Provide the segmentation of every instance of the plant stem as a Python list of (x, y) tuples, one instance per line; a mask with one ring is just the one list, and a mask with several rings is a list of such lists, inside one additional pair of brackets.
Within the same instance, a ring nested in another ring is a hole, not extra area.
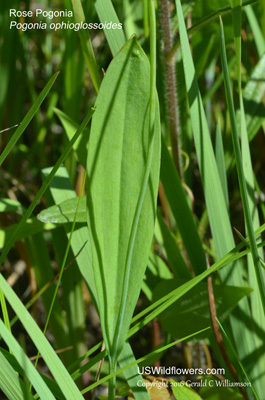
[(178, 105), (177, 96), (176, 73), (176, 66), (175, 55), (169, 61), (168, 56), (172, 47), (172, 40), (170, 26), (170, 18), (169, 5), (168, 0), (160, 0), (160, 20), (162, 29), (164, 45), (165, 78), (166, 94), (168, 109), (169, 126), (172, 148), (172, 153), (174, 162), (177, 170), (182, 181), (183, 175), (183, 171), (180, 148), (180, 139), (178, 129), (179, 124), (178, 121)]
[[(109, 391), (108, 396), (109, 400), (114, 400), (115, 398), (115, 393), (116, 379), (116, 375), (115, 375), (111, 377), (109, 381)], [(115, 373), (116, 371), (116, 362), (113, 362), (111, 359), (110, 362), (110, 374)]]

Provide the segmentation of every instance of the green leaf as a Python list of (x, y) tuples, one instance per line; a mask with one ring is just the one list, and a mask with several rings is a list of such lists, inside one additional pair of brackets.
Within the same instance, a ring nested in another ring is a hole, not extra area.
[(251, 5), (245, 7), (245, 12), (247, 16), (253, 35), (256, 45), (259, 57), (262, 57), (265, 51), (265, 41), (264, 36), (260, 27), (258, 21)]
[(0, 199), (0, 212), (13, 212), (24, 211), (25, 209), (18, 201), (7, 198)]
[(202, 398), (193, 390), (188, 386), (188, 384), (183, 385), (183, 381), (182, 383), (181, 381), (182, 385), (178, 382), (171, 379), (170, 382), (171, 382), (171, 386), (173, 393), (176, 397), (179, 400), (202, 400)]
[(215, 149), (216, 155), (216, 161), (220, 179), (222, 188), (223, 189), (224, 197), (226, 202), (227, 210), (229, 210), (229, 204), (228, 187), (227, 182), (226, 169), (224, 153), (223, 143), (220, 125), (221, 124), (217, 123), (216, 134), (216, 145)]
[[(111, 0), (96, 0), (95, 5), (96, 10), (98, 15), (101, 22), (105, 24), (110, 22), (114, 23), (121, 25), (114, 8)], [(113, 56), (117, 54), (126, 41), (124, 32), (122, 28), (120, 29), (104, 29), (105, 34)]]
[[(159, 316), (159, 320), (166, 332), (171, 333), (173, 337), (183, 337), (192, 334), (196, 330), (202, 330), (212, 325), (211, 322), (209, 307), (209, 300), (207, 283), (201, 282), (168, 308)], [(213, 285), (215, 297), (215, 303), (218, 315), (221, 321), (224, 321), (242, 298), (252, 292), (252, 288), (221, 285)], [(167, 280), (161, 282), (155, 289), (153, 293), (153, 301), (156, 301), (182, 284), (183, 282), (176, 280)], [(203, 338), (210, 335), (213, 331), (209, 330), (203, 333)]]
[(255, 396), (256, 400), (259, 400), (259, 396), (258, 396), (254, 387), (253, 384), (249, 378), (247, 373), (243, 365), (236, 352), (235, 348), (234, 348), (225, 331), (219, 320), (217, 318), (217, 321), (221, 330), (224, 339), (224, 343), (229, 353), (230, 352), (231, 352), (233, 356), (237, 361), (237, 362), (245, 377), (247, 382), (248, 382), (254, 396)]
[(47, 230), (55, 229), (57, 225), (43, 223), (39, 221), (35, 218), (31, 218), (33, 219), (28, 219), (21, 229), (20, 230), (19, 228), (19, 224), (20, 223), (11, 225), (4, 229), (0, 230), (0, 249), (2, 249), (6, 247), (9, 242), (10, 244), (10, 240), (15, 237), (15, 241), (17, 241), (33, 235), (44, 231)]
[[(73, 146), (73, 148), (75, 151), (77, 155), (78, 159), (80, 163), (84, 168), (86, 167), (87, 153), (88, 147), (89, 129), (85, 128), (82, 134), (78, 139)], [(79, 125), (74, 121), (67, 115), (59, 109), (55, 108), (54, 111), (60, 120), (66, 132), (69, 141), (71, 140), (75, 133), (78, 128)]]
[(265, 83), (264, 79), (265, 71), (265, 53), (260, 59), (253, 71), (246, 85), (243, 90), (244, 107), (245, 109), (247, 129), (250, 140), (252, 140), (260, 128), (264, 120), (265, 111), (265, 107), (263, 101), (265, 94)]
[(182, 185), (171, 157), (163, 139), (162, 141), (161, 166), (161, 172), (160, 176), (166, 195), (179, 230), (192, 265), (196, 274), (198, 274), (206, 269), (206, 263), (205, 256), (201, 241), (190, 209), (187, 202)]
[(230, 2), (232, 9), (238, 7), (240, 7), (242, 4), (242, 0), (230, 0)]
[[(98, 92), (101, 83), (101, 79), (99, 73), (95, 57), (91, 41), (87, 30), (81, 28), (78, 32), (84, 57), (86, 63), (94, 86), (97, 92)], [(75, 20), (78, 24), (79, 23), (85, 22), (85, 18), (81, 1), (79, 0), (72, 0), (72, 4), (74, 12)]]
[(169, 269), (168, 267), (162, 259), (157, 255), (151, 252), (150, 253), (148, 262), (148, 266), (145, 274), (145, 278), (143, 282), (142, 289), (148, 299), (151, 301), (152, 297), (152, 293), (154, 289), (161, 280), (162, 279), (172, 279), (172, 274)]
[(120, 355), (118, 362), (121, 368), (125, 367), (130, 364), (134, 364), (123, 372), (128, 383), (133, 392), (134, 396), (136, 400), (150, 400), (150, 398), (145, 387), (140, 385), (143, 383), (143, 377), (138, 372), (138, 367), (136, 363), (134, 355), (130, 346), (128, 342), (126, 342)]
[(76, 216), (76, 222), (86, 222), (87, 217), (86, 216), (86, 197), (82, 196), (80, 200), (80, 204), (78, 205), (79, 201), (78, 197), (71, 198), (57, 205), (52, 206), (40, 212), (37, 216), (39, 220), (45, 223), (63, 224), (75, 221), (74, 220), (77, 207), (78, 206), (78, 209)]
[[(142, 199), (143, 192), (142, 188), (144, 177), (146, 177), (146, 162), (150, 158), (149, 109), (150, 87), (150, 69), (148, 60), (142, 49), (133, 36), (112, 61), (103, 80), (96, 104), (96, 109), (92, 122), (87, 168), (87, 201), (88, 223), (99, 310), (105, 343), (109, 353), (116, 358), (124, 345), (133, 311), (141, 289), (142, 281), (148, 258), (154, 228), (160, 159), (160, 125), (158, 108), (156, 112), (153, 155), (150, 175), (139, 217), (139, 223), (135, 226), (135, 217), (139, 211), (139, 203)], [(117, 348), (114, 346), (118, 334)]]
[(12, 136), (5, 148), (0, 156), (0, 166), (1, 166), (3, 162), (16, 143), (27, 127), (36, 113), (49, 92), (55, 81), (59, 73), (58, 71), (48, 82), (32, 106), (15, 132)]
[(172, 235), (163, 218), (159, 209), (158, 208), (157, 217), (161, 234), (160, 235), (160, 240), (162, 245), (165, 250), (168, 262), (172, 270), (177, 278), (189, 279), (191, 278), (191, 274), (182, 256), (181, 252), (178, 247), (175, 240)]

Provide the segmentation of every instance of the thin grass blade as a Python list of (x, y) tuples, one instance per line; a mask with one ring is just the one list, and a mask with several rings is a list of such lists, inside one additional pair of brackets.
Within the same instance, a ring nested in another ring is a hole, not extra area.
[(6, 327), (0, 318), (0, 334), (6, 343), (12, 350), (12, 352), (20, 365), (24, 369), (29, 380), (32, 384), (42, 400), (56, 400), (52, 393), (43, 380), (37, 371), (27, 357), (20, 346), (12, 335)]
[(260, 296), (262, 303), (264, 312), (265, 314), (265, 289), (264, 276), (262, 272), (262, 268), (260, 264), (256, 241), (255, 239), (253, 226), (252, 223), (245, 179), (238, 136), (235, 114), (233, 103), (232, 95), (229, 78), (227, 63), (225, 45), (225, 41), (222, 21), (220, 18), (220, 28), (221, 48), (222, 62), (224, 73), (224, 79), (226, 91), (226, 96), (227, 100), (230, 119), (233, 144), (236, 161), (237, 170), (240, 189), (244, 213), (247, 230), (249, 237), (250, 246), (253, 259), (254, 266), (259, 289)]
[[(95, 5), (96, 10), (100, 20), (103, 23), (114, 23), (118, 25), (122, 25), (119, 20), (111, 0), (96, 0)], [(125, 35), (123, 29), (104, 29), (105, 34), (113, 57), (118, 53), (125, 43), (126, 41)]]
[(0, 166), (1, 166), (3, 162), (14, 146), (29, 124), (36, 113), (49, 92), (55, 81), (59, 73), (58, 71), (48, 82), (34, 103), (21, 123), (17, 129), (14, 133), (0, 156)]

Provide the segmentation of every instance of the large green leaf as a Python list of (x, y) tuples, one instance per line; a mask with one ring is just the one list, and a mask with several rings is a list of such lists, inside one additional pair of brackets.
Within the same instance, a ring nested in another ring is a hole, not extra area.
[[(159, 113), (157, 108), (155, 121), (153, 153), (150, 153), (149, 107), (150, 89), (150, 68), (148, 60), (142, 49), (133, 36), (112, 61), (103, 81), (96, 103), (96, 109), (92, 123), (87, 168), (87, 201), (88, 223), (99, 310), (104, 338), (109, 354), (116, 358), (124, 345), (133, 312), (141, 287), (150, 249), (153, 234), (156, 209), (160, 159), (160, 130)], [(149, 180), (144, 194), (142, 186), (146, 175), (146, 166), (151, 154), (153, 154)], [(141, 206), (138, 225), (134, 221)], [(143, 200), (142, 207), (139, 202)]]
[[(165, 330), (173, 335), (173, 337), (183, 337), (191, 334), (195, 331), (204, 329), (211, 326), (211, 318), (209, 308), (208, 286), (206, 282), (201, 282), (169, 307), (159, 316), (159, 320)], [(215, 303), (218, 316), (222, 322), (231, 312), (237, 304), (244, 296), (249, 294), (252, 290), (251, 288), (219, 285), (214, 285)], [(164, 296), (171, 291), (177, 288), (182, 282), (178, 280), (164, 280), (157, 286), (153, 292), (153, 300), (155, 301)], [(202, 333), (202, 338), (209, 336), (212, 332), (210, 329)]]

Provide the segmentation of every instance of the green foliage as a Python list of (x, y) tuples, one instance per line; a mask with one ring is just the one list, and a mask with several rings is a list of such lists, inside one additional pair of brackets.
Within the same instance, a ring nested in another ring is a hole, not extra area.
[[(0, 162), (1, 166), (0, 233), (1, 262), (0, 289), (0, 391), (6, 399), (82, 399), (87, 394), (92, 399), (125, 397), (129, 399), (232, 400), (264, 398), (265, 370), (264, 341), (265, 336), (263, 247), (264, 217), (264, 182), (265, 73), (265, 5), (259, 0), (168, 1), (170, 14), (164, 17), (160, 9), (167, 6), (166, 0), (97, 0), (89, 2), (77, 0), (41, 1), (42, 9), (73, 10), (73, 17), (42, 18), (42, 22), (101, 23), (104, 29), (19, 30), (10, 28), (11, 18), (25, 24), (36, 20), (26, 17), (10, 18), (10, 8), (24, 7), (28, 10), (40, 7), (36, 0), (19, 4), (11, 0), (8, 4), (0, 2)], [(225, 376), (206, 375), (205, 369), (201, 376), (163, 376), (141, 375), (137, 366), (151, 366), (155, 363), (164, 366), (223, 367)], [(173, 117), (183, 160), (183, 176), (179, 177), (174, 161), (169, 124)], [(233, 380), (249, 383), (244, 393), (233, 387), (218, 384)], [(172, 109), (172, 99), (165, 91), (166, 83), (170, 82), (177, 111)], [(97, 391), (109, 385), (107, 395)], [(209, 295), (211, 275), (214, 298)], [(239, 234), (234, 241), (232, 226)], [(111, 23), (117, 25), (116, 30), (106, 27)], [(204, 385), (188, 385), (193, 380)], [(160, 388), (161, 379), (168, 384)], [(176, 76), (177, 87), (171, 86)]]
[[(164, 329), (174, 337), (183, 337), (194, 333), (195, 330), (202, 330), (208, 327), (211, 327), (211, 321), (209, 311), (209, 302), (207, 285), (205, 282), (201, 282), (169, 307), (159, 316), (159, 320)], [(253, 289), (245, 287), (224, 286), (220, 285), (214, 285), (213, 287), (215, 298), (215, 302), (217, 314), (222, 322), (231, 312), (242, 298), (250, 293)], [(164, 280), (158, 284), (153, 292), (153, 301), (155, 301), (167, 294), (169, 290), (173, 291), (176, 287), (180, 286), (180, 282), (176, 280)], [(208, 330), (204, 332), (202, 338), (209, 336), (213, 332)]]
[[(150, 86), (150, 71), (147, 59), (135, 38), (132, 38), (115, 57), (106, 74), (95, 106), (96, 110), (92, 122), (87, 170), (87, 202), (88, 224), (93, 262), (93, 267), (97, 291), (97, 296), (105, 343), (110, 354), (116, 360), (124, 344), (132, 315), (139, 293), (152, 239), (156, 207), (155, 202), (158, 183), (159, 157), (153, 158), (148, 183), (142, 188), (149, 153), (159, 155), (160, 142), (159, 113), (156, 114), (156, 128), (154, 134), (154, 150), (150, 146), (150, 134), (148, 120), (148, 109)], [(135, 220), (135, 209), (140, 207), (140, 216), (135, 237), (133, 235)], [(138, 97), (133, 107), (131, 103), (134, 96)], [(144, 200), (141, 207), (139, 201), (143, 195)]]

